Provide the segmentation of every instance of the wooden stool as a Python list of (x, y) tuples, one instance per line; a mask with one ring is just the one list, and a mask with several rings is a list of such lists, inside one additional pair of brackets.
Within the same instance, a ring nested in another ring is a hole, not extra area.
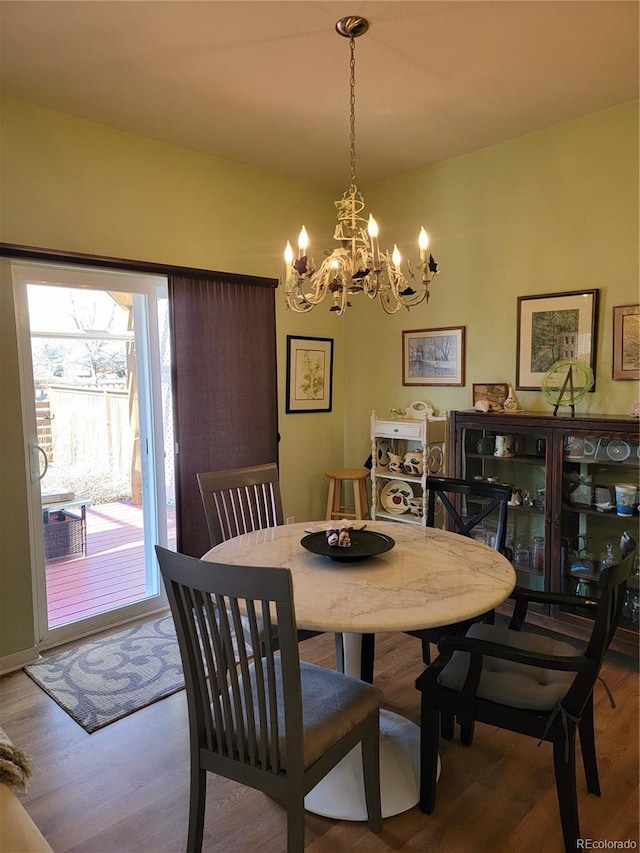
[[(327, 520), (347, 518), (352, 518), (357, 520), (369, 518), (369, 506), (366, 482), (370, 475), (366, 469), (354, 468), (336, 469), (325, 472), (325, 476), (329, 479), (329, 484), (326, 517)], [(342, 489), (343, 481), (349, 481), (353, 483), (354, 506), (343, 504), (343, 494)]]

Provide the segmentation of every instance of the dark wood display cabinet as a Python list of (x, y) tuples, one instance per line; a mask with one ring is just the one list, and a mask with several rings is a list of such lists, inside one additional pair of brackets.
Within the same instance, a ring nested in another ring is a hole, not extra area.
[[(449, 415), (448, 466), (451, 476), (510, 484), (513, 490), (508, 515), (507, 547), (521, 587), (583, 595), (594, 595), (600, 567), (609, 559), (616, 560), (621, 534), (627, 529), (639, 541), (638, 480), (640, 465), (639, 419), (625, 416), (556, 416), (527, 412), (506, 413), (453, 412)], [(638, 561), (630, 581), (619, 627), (611, 647), (638, 656), (640, 619)], [(533, 618), (539, 624), (579, 637), (588, 635), (586, 619), (557, 608), (538, 608)], [(491, 543), (491, 516), (479, 536)], [(616, 492), (623, 497), (625, 507), (616, 507)]]

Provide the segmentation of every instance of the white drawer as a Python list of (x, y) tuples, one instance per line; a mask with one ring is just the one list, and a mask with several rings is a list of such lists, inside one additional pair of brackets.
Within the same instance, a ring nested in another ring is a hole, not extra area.
[(423, 422), (417, 420), (409, 421), (404, 421), (375, 421), (374, 430), (374, 435), (380, 437), (403, 439), (422, 439)]

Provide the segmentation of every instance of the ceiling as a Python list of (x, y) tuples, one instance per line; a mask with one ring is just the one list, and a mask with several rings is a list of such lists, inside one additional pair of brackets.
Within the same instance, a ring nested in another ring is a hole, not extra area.
[(166, 142), (342, 190), (349, 181), (349, 42), (335, 33), (335, 21), (346, 15), (364, 15), (370, 22), (369, 32), (356, 41), (356, 109), (357, 177), (361, 185), (456, 156), (606, 108), (638, 97), (638, 0), (471, 0), (389, 0), (308, 2), (260, 0), (83, 0), (76, 2), (3, 0), (0, 4), (0, 90), (2, 94)]

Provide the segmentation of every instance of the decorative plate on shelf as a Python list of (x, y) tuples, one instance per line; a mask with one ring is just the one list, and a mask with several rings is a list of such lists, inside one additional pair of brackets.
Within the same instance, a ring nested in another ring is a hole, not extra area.
[(385, 439), (377, 439), (376, 446), (377, 446), (376, 455), (376, 465), (377, 469), (388, 469), (389, 465), (389, 458), (388, 454), (391, 447), (391, 442)]
[(370, 557), (379, 555), (392, 549), (395, 544), (395, 540), (385, 534), (373, 531), (357, 530), (350, 530), (351, 547), (330, 546), (327, 541), (326, 531), (322, 531), (306, 535), (301, 541), (301, 545), (309, 551), (315, 554), (328, 557), (337, 562), (354, 562), (361, 561)]
[(414, 401), (406, 408), (406, 417), (416, 419), (422, 418), (426, 413), (428, 417), (433, 416), (433, 407), (428, 403), (421, 401)]
[(399, 515), (409, 511), (411, 506), (410, 502), (414, 495), (412, 488), (408, 483), (400, 480), (394, 480), (387, 483), (380, 492), (380, 501), (382, 508), (391, 514)]
[(610, 459), (614, 461), (625, 461), (629, 456), (631, 451), (628, 443), (621, 440), (613, 440), (607, 446), (607, 454)]

